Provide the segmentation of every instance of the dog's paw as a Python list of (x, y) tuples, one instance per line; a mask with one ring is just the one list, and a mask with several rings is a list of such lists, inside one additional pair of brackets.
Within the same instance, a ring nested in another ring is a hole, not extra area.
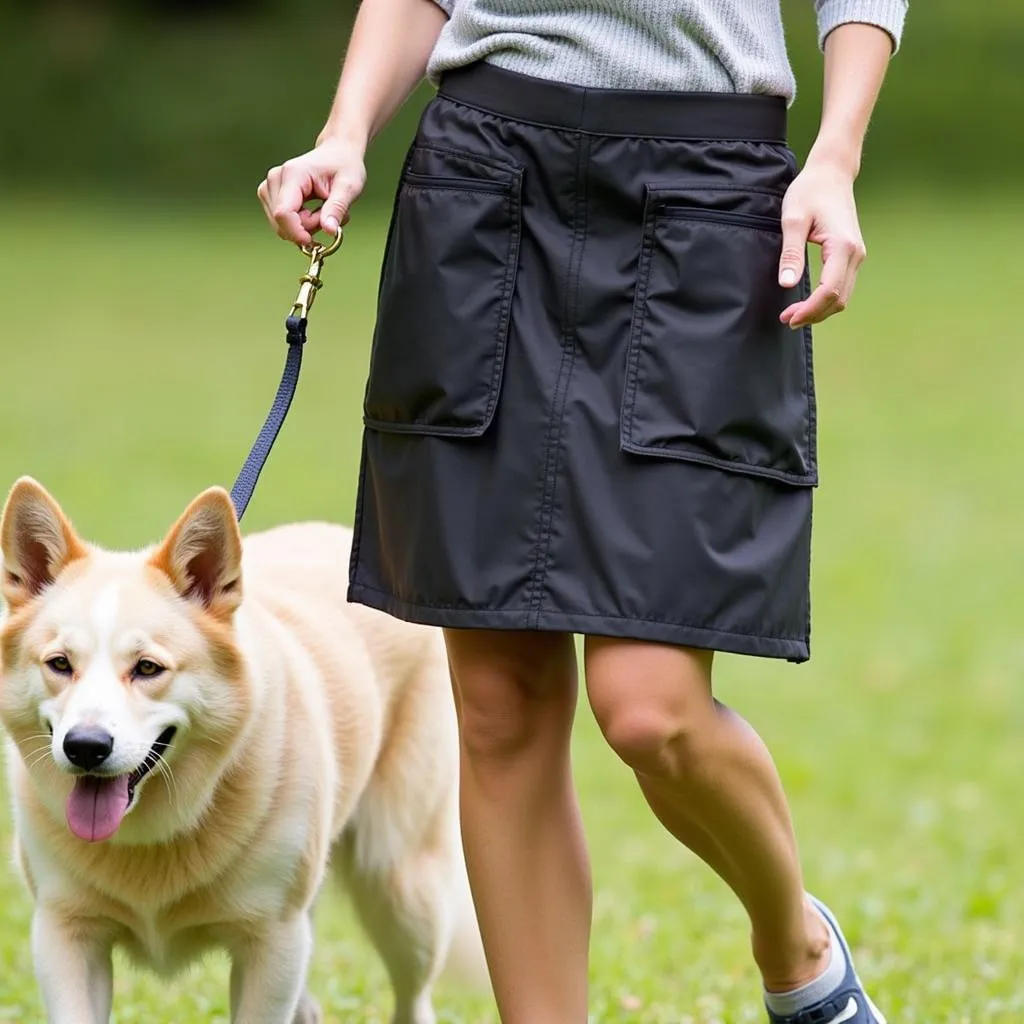
[(303, 995), (293, 1017), (292, 1024), (321, 1024), (322, 1020), (322, 1014), (321, 1009), (317, 1001), (307, 991)]

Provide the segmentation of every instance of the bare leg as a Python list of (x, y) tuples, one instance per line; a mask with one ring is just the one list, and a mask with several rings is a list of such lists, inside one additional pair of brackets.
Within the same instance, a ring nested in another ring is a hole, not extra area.
[(587, 637), (586, 674), (590, 702), (607, 741), (635, 773), (645, 798), (663, 825), (714, 870), (733, 889), (751, 919), (753, 952), (768, 990), (793, 989), (818, 976), (828, 963), (828, 932), (819, 915), (806, 902), (800, 863), (789, 811), (775, 766), (764, 744), (748, 724), (711, 696), (712, 653), (640, 642)]
[(460, 727), (461, 765), (461, 821), (468, 871), (493, 987), (503, 1024), (586, 1024), (588, 955), (592, 902), (590, 872), (578, 807), (572, 785), (569, 747), (577, 693), (575, 651), (569, 635), (478, 631), (446, 631)]

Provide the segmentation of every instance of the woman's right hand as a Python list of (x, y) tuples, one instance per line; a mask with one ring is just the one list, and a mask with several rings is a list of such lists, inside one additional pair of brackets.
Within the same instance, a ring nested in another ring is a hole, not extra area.
[[(301, 245), (311, 245), (313, 234), (320, 229), (334, 236), (348, 220), (351, 207), (363, 190), (366, 178), (364, 158), (365, 147), (337, 136), (322, 136), (315, 148), (270, 170), (257, 192), (268, 219), (280, 237)], [(319, 209), (305, 209), (305, 202), (319, 198), (324, 202)]]

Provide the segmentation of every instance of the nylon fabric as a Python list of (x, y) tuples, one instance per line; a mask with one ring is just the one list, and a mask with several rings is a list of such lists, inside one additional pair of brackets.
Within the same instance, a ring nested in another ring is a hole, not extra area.
[[(473, 71), (480, 95), (440, 93), (428, 106), (406, 162), (385, 257), (364, 411), (365, 426), (348, 597), (402, 618), (456, 628), (551, 630), (626, 637), (801, 661), (809, 656), (811, 494), (817, 481), (816, 422), (810, 329), (791, 330), (778, 322), (780, 310), (810, 289), (807, 276), (794, 290), (777, 285), (781, 200), (797, 169), (793, 155), (777, 137), (779, 110), (761, 97), (717, 97), (706, 107), (692, 94), (679, 96), (675, 119), (666, 98), (541, 83), (484, 64)], [(637, 128), (672, 129), (671, 136), (620, 133), (630, 108)]]

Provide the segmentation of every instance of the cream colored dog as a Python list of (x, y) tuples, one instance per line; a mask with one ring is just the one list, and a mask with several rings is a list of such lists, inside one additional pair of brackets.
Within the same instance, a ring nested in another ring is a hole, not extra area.
[(0, 621), (0, 718), (10, 738), (17, 858), (35, 902), (31, 946), (47, 1013), (53, 1024), (101, 1024), (112, 1012), (112, 947), (168, 976), (214, 946), (230, 953), (232, 1019), (240, 1024), (308, 1024), (320, 1015), (305, 986), (312, 941), (310, 911), (329, 863), (345, 884), (394, 985), (396, 1024), (434, 1024), (430, 992), (457, 933), (475, 941), (457, 822), (457, 736), (442, 635), (348, 603), (344, 591), (351, 535), (340, 527), (312, 524), (278, 528), (242, 541), (228, 494), (215, 488), (195, 499), (158, 548), (135, 554), (104, 552), (81, 541), (53, 499), (33, 480), (15, 484), (0, 521), (5, 616)]

